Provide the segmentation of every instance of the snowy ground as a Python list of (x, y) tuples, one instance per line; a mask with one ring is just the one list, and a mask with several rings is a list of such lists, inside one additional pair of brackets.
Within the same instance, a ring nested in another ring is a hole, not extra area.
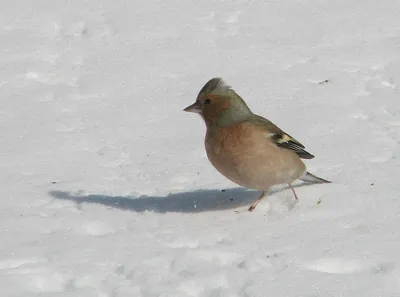
[[(2, 47), (0, 58), (0, 132), (2, 199), (0, 210), (0, 296), (169, 297), (264, 297), (268, 296), (319, 297), (396, 297), (400, 296), (400, 182), (400, 4), (399, 0), (279, 1), (131, 1), (93, 0), (85, 1), (3, 0), (0, 12), (0, 40)], [(217, 75), (225, 78), (257, 113), (264, 115), (302, 142), (316, 158), (307, 162), (310, 171), (335, 183), (296, 188), (301, 202), (293, 207), (290, 191), (275, 192), (252, 213), (234, 211), (243, 210), (259, 193), (239, 188), (218, 174), (206, 160), (203, 144), (205, 128), (199, 117), (181, 111), (194, 101), (199, 90), (208, 79)]]

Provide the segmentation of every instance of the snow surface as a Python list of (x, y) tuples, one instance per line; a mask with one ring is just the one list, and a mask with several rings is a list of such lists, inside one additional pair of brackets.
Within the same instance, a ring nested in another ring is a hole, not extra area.
[[(400, 182), (400, 0), (275, 1), (197, 1), (31, 0), (3, 1), (0, 13), (0, 101), (2, 203), (0, 209), (0, 296), (169, 297), (265, 297), (270, 296), (339, 297), (400, 297)], [(316, 158), (306, 162), (312, 173), (331, 180), (333, 184), (296, 187), (300, 202), (293, 206), (290, 190), (274, 192), (251, 213), (243, 211), (258, 196), (257, 192), (239, 188), (217, 173), (206, 158), (203, 143), (205, 127), (198, 116), (182, 112), (184, 107), (194, 102), (197, 93), (207, 80), (220, 75), (242, 95), (254, 111), (265, 116), (302, 142)]]

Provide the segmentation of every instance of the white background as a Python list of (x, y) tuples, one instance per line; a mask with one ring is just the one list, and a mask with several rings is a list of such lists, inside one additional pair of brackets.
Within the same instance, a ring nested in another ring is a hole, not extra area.
[[(1, 193), (0, 218), (0, 296), (147, 297), (264, 297), (268, 296), (319, 297), (396, 297), (400, 296), (399, 174), (400, 170), (400, 2), (395, 0), (279, 1), (200, 1), (19, 0), (2, 2), (0, 13), (0, 167)], [(239, 188), (220, 175), (207, 161), (204, 150), (205, 127), (199, 116), (182, 112), (183, 108), (193, 102), (202, 86), (213, 76), (221, 76), (245, 99), (252, 110), (270, 119), (305, 145), (316, 158), (306, 162), (310, 172), (330, 180), (333, 184), (298, 187), (299, 204), (293, 205), (291, 191), (274, 192), (251, 213), (243, 211), (260, 193)]]

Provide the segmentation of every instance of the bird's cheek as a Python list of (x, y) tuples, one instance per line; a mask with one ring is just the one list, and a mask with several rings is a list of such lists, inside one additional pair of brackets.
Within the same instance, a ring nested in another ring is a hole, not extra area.
[(208, 106), (206, 106), (203, 111), (204, 118), (208, 119), (208, 120), (212, 121), (218, 118), (218, 111), (215, 109)]

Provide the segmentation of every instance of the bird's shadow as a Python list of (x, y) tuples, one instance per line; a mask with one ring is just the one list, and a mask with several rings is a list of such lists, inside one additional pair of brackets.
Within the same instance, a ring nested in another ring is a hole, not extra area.
[[(56, 199), (72, 201), (79, 207), (84, 203), (103, 205), (112, 208), (137, 212), (151, 211), (158, 213), (166, 213), (170, 212), (183, 213), (196, 213), (210, 211), (220, 211), (229, 209), (233, 209), (245, 206), (249, 206), (253, 201), (259, 197), (260, 192), (251, 190), (247, 190), (243, 188), (233, 188), (225, 190), (215, 189), (200, 190), (170, 194), (165, 196), (142, 196), (138, 197), (130, 196), (113, 196), (97, 194), (92, 194), (86, 195), (77, 193), (77, 194), (65, 191), (50, 191), (49, 194)], [(270, 195), (279, 191), (278, 190), (270, 192)], [(301, 184), (296, 187), (302, 186), (308, 184)]]

